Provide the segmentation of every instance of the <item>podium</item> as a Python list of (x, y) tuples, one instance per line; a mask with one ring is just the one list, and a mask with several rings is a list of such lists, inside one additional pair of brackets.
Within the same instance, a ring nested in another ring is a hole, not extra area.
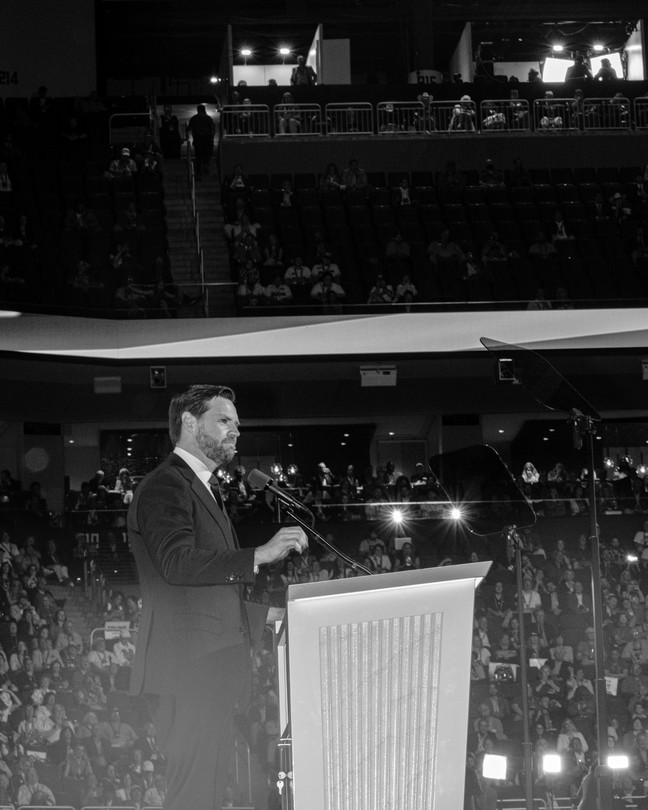
[(289, 586), (286, 618), (279, 642), (280, 722), (292, 741), (292, 797), (290, 805), (295, 810), (462, 810), (463, 803), (474, 599), (475, 590), (491, 566), (485, 562)]

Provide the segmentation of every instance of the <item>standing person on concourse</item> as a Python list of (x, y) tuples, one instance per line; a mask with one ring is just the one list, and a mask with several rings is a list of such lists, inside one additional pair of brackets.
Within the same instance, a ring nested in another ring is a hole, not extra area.
[(135, 491), (128, 515), (129, 538), (139, 573), (142, 602), (142, 612), (130, 692), (147, 696), (160, 748), (167, 761), (168, 790), (165, 810), (220, 810), (228, 778), (235, 711), (244, 709), (248, 698), (251, 668), (250, 643), (261, 638), (265, 620), (265, 608), (244, 602), (243, 585), (253, 585), (258, 567), (285, 559), (292, 551), (300, 553), (308, 546), (305, 532), (298, 526), (281, 528), (264, 546), (241, 549), (223, 504), (214, 470), (234, 459), (239, 428), (234, 392), (225, 386), (195, 385), (172, 398), (169, 410), (169, 433), (175, 449), (165, 461), (143, 479)]

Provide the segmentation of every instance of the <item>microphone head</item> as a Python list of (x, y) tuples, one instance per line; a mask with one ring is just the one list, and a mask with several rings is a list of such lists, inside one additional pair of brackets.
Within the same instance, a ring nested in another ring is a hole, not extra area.
[(253, 488), (261, 490), (265, 489), (268, 485), (273, 483), (273, 479), (256, 468), (250, 471), (248, 478), (248, 482)]

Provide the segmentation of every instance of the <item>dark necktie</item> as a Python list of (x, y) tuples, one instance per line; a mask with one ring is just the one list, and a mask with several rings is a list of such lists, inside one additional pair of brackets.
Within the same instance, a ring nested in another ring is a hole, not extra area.
[(218, 505), (223, 512), (224, 510), (224, 504), (219, 482), (216, 476), (212, 474), (208, 481), (211, 491)]

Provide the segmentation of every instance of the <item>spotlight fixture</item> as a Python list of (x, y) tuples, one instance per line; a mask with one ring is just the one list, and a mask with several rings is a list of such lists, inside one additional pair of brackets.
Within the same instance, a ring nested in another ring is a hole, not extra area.
[(457, 507), (452, 507), (450, 511), (450, 515), (451, 519), (457, 521), (461, 519), (462, 515), (461, 509)]
[(289, 55), (291, 51), (290, 50), (289, 48), (285, 47), (280, 47), (279, 50), (280, 55), (285, 56)]
[(554, 53), (560, 53), (564, 51), (564, 46), (561, 44), (556, 43), (552, 45), (552, 49)]
[(562, 768), (561, 760), (561, 756), (557, 754), (544, 754), (542, 758), (542, 765), (545, 773), (557, 774), (561, 772)]
[(240, 52), (243, 57), (247, 57), (251, 56), (252, 52), (251, 49), (247, 48), (242, 48)]
[(215, 75), (212, 75), (209, 79), (210, 84), (218, 84), (220, 81), (219, 77)]
[(604, 50), (604, 46), (603, 45), (599, 43), (595, 43), (593, 46), (593, 50), (596, 52), (601, 52)]

